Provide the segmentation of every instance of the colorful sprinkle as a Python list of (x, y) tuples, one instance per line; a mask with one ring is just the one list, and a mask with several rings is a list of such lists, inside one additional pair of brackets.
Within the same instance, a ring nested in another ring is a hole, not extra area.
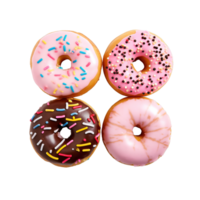
[(57, 154), (68, 145), (63, 145), (60, 149), (58, 149), (57, 153), (56, 151)]
[(74, 60), (73, 63), (76, 63), (77, 61), (78, 60)]
[(81, 54), (86, 54), (86, 52), (80, 51)]
[(83, 72), (87, 72), (82, 68), (84, 67), (80, 67), (80, 68)]
[(52, 155), (47, 152), (46, 151), (46, 155), (55, 160), (59, 160), (59, 158), (57, 157), (52, 156)]
[(39, 75), (43, 78), (44, 77), (43, 74), (41, 74)]
[(67, 121), (65, 124), (62, 124), (62, 127), (66, 126), (68, 123)]
[(45, 109), (46, 112), (54, 112), (54, 109)]
[(75, 123), (69, 127), (69, 129), (74, 128), (72, 127), (76, 126), (77, 123)]
[(85, 50), (89, 50), (89, 48), (85, 48)]
[(70, 86), (71, 89), (74, 94), (74, 90), (73, 86)]
[(79, 144), (75, 145), (78, 147), (82, 147), (91, 145), (90, 141), (89, 143)]
[(80, 129), (75, 132), (78, 133), (80, 132), (88, 129), (88, 127), (87, 127)]
[(48, 66), (47, 66), (42, 69), (45, 70), (46, 70), (50, 67)]
[(86, 78), (87, 77), (83, 77), (82, 80), (85, 80)]
[(73, 140), (72, 140), (68, 142), (67, 145), (67, 146), (73, 142)]
[(63, 41), (65, 41), (67, 36), (66, 34), (63, 39)]
[(53, 60), (55, 60), (55, 58), (53, 58), (50, 54), (46, 54)]
[(82, 152), (89, 152), (91, 150), (89, 149), (82, 149)]
[(66, 52), (66, 47), (67, 46), (63, 45), (63, 51)]
[(87, 73), (82, 73), (79, 75), (83, 76), (88, 74)]
[(41, 125), (39, 124), (37, 124), (37, 125), (32, 128), (35, 129)]
[(54, 47), (50, 48), (49, 47), (48, 51), (56, 50), (56, 48)]
[(63, 37), (61, 35), (60, 37), (55, 40), (58, 41)]
[(68, 42), (65, 43), (68, 45), (70, 45), (70, 43)]
[(87, 67), (92, 63), (88, 62), (86, 66)]
[(46, 41), (42, 40), (43, 43), (46, 44), (47, 44)]
[(39, 64), (43, 59), (42, 58), (38, 60), (37, 63)]
[(79, 81), (79, 80), (76, 76), (75, 78), (74, 76), (75, 80)]
[(59, 115), (61, 116), (56, 116), (56, 118), (65, 118), (65, 115)]
[(70, 116), (77, 115), (79, 114), (76, 112), (70, 114), (72, 115)]
[(56, 108), (56, 111), (65, 111), (65, 108), (60, 108), (62, 109)]

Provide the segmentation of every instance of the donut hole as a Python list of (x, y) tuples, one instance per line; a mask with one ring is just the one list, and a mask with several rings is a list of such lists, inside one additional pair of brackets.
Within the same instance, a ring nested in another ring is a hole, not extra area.
[(135, 126), (133, 133), (134, 131), (134, 136), (139, 142), (144, 136), (144, 132), (140, 125), (136, 125), (138, 126)]
[(63, 70), (67, 70), (71, 68), (71, 60), (69, 56), (67, 55), (64, 55), (60, 56), (57, 60), (57, 67), (62, 67)]
[(60, 132), (61, 137), (62, 135), (62, 138), (67, 139), (71, 136), (71, 130), (66, 127), (64, 129), (63, 127), (61, 131)]
[(148, 58), (142, 56), (137, 58), (136, 58), (134, 62), (132, 63), (132, 67), (135, 71), (145, 73), (143, 72), (147, 72), (149, 71), (150, 61)]

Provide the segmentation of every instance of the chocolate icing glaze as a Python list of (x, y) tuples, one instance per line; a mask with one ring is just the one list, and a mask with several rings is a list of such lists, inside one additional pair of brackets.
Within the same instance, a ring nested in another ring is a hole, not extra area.
[[(77, 99), (72, 98), (70, 99), (57, 99), (45, 104), (36, 112), (31, 124), (30, 129), (30, 138), (33, 146), (36, 152), (44, 159), (56, 165), (63, 166), (63, 167), (70, 166), (77, 164), (90, 157), (95, 150), (96, 146), (98, 145), (99, 137), (100, 136), (96, 137), (99, 132), (100, 134), (100, 123), (96, 114), (90, 107), (81, 101)], [(60, 146), (56, 148), (63, 140), (63, 138), (60, 134), (60, 132), (64, 127), (68, 128), (75, 123), (77, 124), (69, 130), (71, 130), (71, 136), (65, 140)], [(79, 121), (69, 121), (65, 119), (67, 118), (74, 119), (73, 117), (82, 119)], [(87, 143), (91, 143), (91, 145), (81, 147), (77, 147), (77, 144), (84, 144)], [(82, 106), (81, 108), (74, 108), (69, 104), (78, 104)], [(59, 152), (57, 151), (69, 142), (69, 141), (73, 140), (73, 142), (65, 147)], [(62, 154), (71, 155), (70, 159), (63, 163), (68, 157), (63, 156)], [(77, 133), (76, 131), (86, 127), (89, 129), (81, 131)], [(84, 122), (88, 124), (94, 125), (94, 127), (89, 126), (81, 124)], [(56, 116), (61, 116), (65, 114), (65, 118), (56, 118)], [(46, 130), (42, 127), (51, 127), (51, 130)], [(82, 112), (77, 112), (81, 110), (88, 107), (88, 109)], [(47, 112), (46, 109), (53, 109), (53, 112)], [(88, 131), (93, 131), (94, 134), (89, 133), (87, 134), (84, 133)], [(83, 149), (91, 149), (87, 152), (83, 152)], [(34, 122), (34, 120), (41, 116), (43, 117)], [(50, 118), (58, 119), (56, 121), (49, 120)], [(66, 102), (70, 106), (66, 110)], [(64, 107), (64, 111), (58, 111), (55, 109), (63, 109)], [(90, 115), (93, 114), (94, 123)], [(73, 113), (77, 113), (77, 115), (70, 115)], [(67, 121), (68, 124), (63, 127), (63, 126)], [(57, 129), (59, 130), (55, 133), (53, 132)], [(39, 127), (34, 128), (37, 124)], [(43, 111), (42, 114), (38, 112)], [(73, 102), (68, 102), (71, 100)], [(89, 117), (90, 123), (88, 120)], [(44, 131), (44, 133), (41, 132)], [(50, 157), (53, 156), (53, 158)]]

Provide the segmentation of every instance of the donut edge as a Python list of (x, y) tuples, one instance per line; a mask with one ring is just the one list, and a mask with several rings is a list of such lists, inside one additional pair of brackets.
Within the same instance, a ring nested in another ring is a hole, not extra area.
[[(107, 146), (105, 145), (104, 138), (104, 128), (106, 125), (111, 112), (115, 106), (116, 107), (119, 104), (127, 101), (131, 99), (145, 99), (151, 101), (153, 100), (154, 101), (159, 105), (161, 106), (158, 102), (152, 99), (148, 98), (144, 96), (145, 97), (125, 97), (119, 100), (112, 105), (107, 112), (104, 118), (102, 126), (102, 140), (105, 147), (110, 156), (116, 161), (122, 164), (129, 166), (134, 166), (133, 164), (131, 165), (132, 164), (127, 164), (122, 162), (115, 159), (113, 155), (109, 152)], [(154, 162), (148, 163), (144, 165), (139, 166), (135, 166), (136, 167), (143, 167), (151, 164), (155, 162), (154, 160)], [(171, 137), (172, 127), (170, 130), (170, 141), (169, 146), (171, 142)], [(161, 156), (157, 158), (159, 159), (155, 160), (158, 161), (164, 154)], [(167, 147), (166, 151), (168, 149)]]
[[(111, 42), (108, 46), (104, 54), (103, 59), (103, 71), (107, 81), (112, 88), (117, 92), (122, 95), (129, 97), (143, 97), (151, 95), (155, 93), (161, 89), (162, 87), (166, 85), (166, 83), (163, 85), (157, 90), (149, 94), (144, 94), (146, 95), (140, 94), (134, 95), (128, 94), (124, 92), (119, 89), (114, 85), (113, 85), (109, 79), (108, 73), (106, 68), (107, 64), (107, 57), (109, 57), (109, 53), (113, 50), (116, 45), (117, 44), (124, 38), (130, 35), (131, 35), (135, 34), (138, 29), (134, 29), (136, 30), (131, 30), (124, 33), (118, 36), (114, 39)], [(164, 40), (155, 34), (151, 32), (149, 32), (157, 37), (169, 48), (167, 44), (163, 41)], [(172, 70), (173, 72), (173, 60), (172, 62)], [(169, 76), (168, 80), (170, 79), (172, 72)]]
[[(96, 75), (85, 88), (80, 91), (80, 92), (65, 96), (57, 96), (51, 95), (42, 90), (38, 85), (38, 87), (45, 93), (50, 96), (57, 98), (71, 98), (75, 97), (80, 96), (86, 93), (94, 87), (98, 81), (100, 77), (101, 73), (102, 62), (102, 58), (99, 50), (95, 44), (87, 37), (83, 34), (78, 32), (67, 30), (59, 30), (62, 31), (66, 31), (75, 33), (85, 38), (85, 39), (89, 41), (89, 42), (93, 47), (98, 60), (98, 71)], [(32, 51), (30, 59), (30, 66), (32, 70), (32, 57), (35, 51), (35, 50), (39, 43), (42, 37), (36, 42), (36, 43)], [(59, 31), (54, 31), (47, 34), (46, 35), (56, 32), (58, 32)]]
[[(93, 155), (97, 148), (100, 142), (100, 138), (101, 134), (100, 134), (98, 138), (97, 138), (99, 142), (98, 143), (96, 147), (95, 147), (93, 151), (90, 155), (90, 156), (87, 157), (81, 160), (82, 161), (76, 164), (75, 163), (69, 166), (65, 166), (57, 164), (52, 163), (47, 160), (40, 155), (35, 149), (32, 142), (31, 137), (30, 138), (31, 144), (35, 152), (40, 158), (49, 163), (56, 166), (64, 168), (67, 168), (79, 165), (86, 161)], [(99, 128), (98, 132), (101, 133), (101, 129), (102, 129), (101, 124), (99, 117), (94, 109), (89, 104), (82, 100), (75, 98), (67, 98), (63, 97), (65, 98), (59, 98), (49, 101), (49, 103), (56, 100), (62, 99), (73, 100), (77, 100), (83, 103), (92, 109), (93, 112), (95, 113), (98, 120), (100, 129)]]

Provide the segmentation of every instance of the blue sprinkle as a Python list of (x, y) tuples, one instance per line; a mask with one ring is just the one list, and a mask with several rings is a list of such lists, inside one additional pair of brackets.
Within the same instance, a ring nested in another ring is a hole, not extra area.
[(65, 83), (63, 83), (63, 85), (68, 85)]
[(73, 86), (70, 86), (71, 89), (74, 94), (74, 90)]
[(66, 34), (63, 39), (64, 42), (67, 36)]
[(69, 86), (65, 86), (65, 88), (71, 88)]
[(37, 63), (39, 64), (43, 59), (42, 58), (38, 60)]
[(70, 114), (72, 115), (70, 116), (77, 115), (79, 114), (76, 112)]
[(82, 75), (87, 75), (87, 73), (82, 73), (79, 75), (84, 76)]
[(83, 77), (82, 80), (86, 79), (86, 77)]
[(67, 46), (63, 45), (63, 51), (66, 52), (66, 47)]
[(80, 51), (81, 54), (86, 54), (86, 52)]
[(60, 69), (64, 69), (62, 67), (58, 67)]
[(39, 124), (37, 124), (37, 125), (32, 128), (35, 129), (41, 125)]
[(86, 48), (86, 50), (89, 50), (89, 48)]
[(55, 40), (58, 41), (63, 37), (61, 35), (60, 37)]
[(75, 80), (79, 81), (79, 80), (76, 76), (75, 78), (74, 76)]
[(33, 118), (32, 116), (31, 121), (34, 119), (35, 115), (33, 115)]
[(56, 108), (56, 111), (65, 111), (65, 109), (63, 107), (62, 109)]
[(80, 69), (84, 72), (86, 72), (81, 66)]
[(44, 76), (41, 74), (40, 75), (43, 79)]
[(50, 122), (46, 121), (46, 125), (47, 124)]
[(49, 48), (48, 51), (55, 50), (57, 48), (53, 47), (51, 48)]
[(70, 45), (69, 41), (68, 43), (67, 41), (66, 44)]
[(76, 63), (77, 61), (78, 60), (74, 60), (73, 63)]
[(67, 125), (69, 123), (67, 122), (64, 124), (62, 124), (63, 127)]
[[(68, 51), (70, 52), (71, 50), (69, 49)], [(72, 52), (73, 52), (74, 51), (72, 51)]]

